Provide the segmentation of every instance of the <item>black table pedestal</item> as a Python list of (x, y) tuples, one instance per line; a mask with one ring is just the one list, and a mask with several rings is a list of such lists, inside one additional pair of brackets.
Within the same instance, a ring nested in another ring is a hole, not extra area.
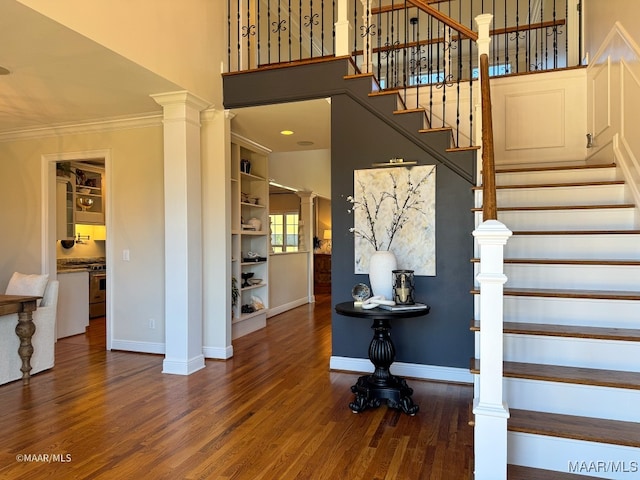
[(359, 413), (368, 408), (375, 408), (381, 405), (381, 400), (386, 400), (388, 407), (401, 410), (405, 413), (414, 416), (420, 408), (413, 403), (411, 396), (413, 391), (403, 378), (392, 375), (389, 369), (395, 358), (395, 349), (389, 334), (390, 328), (389, 321), (384, 318), (374, 318), (372, 327), (374, 335), (369, 347), (369, 357), (375, 367), (373, 374), (361, 376), (351, 390), (356, 396), (355, 400), (348, 405), (354, 413)]

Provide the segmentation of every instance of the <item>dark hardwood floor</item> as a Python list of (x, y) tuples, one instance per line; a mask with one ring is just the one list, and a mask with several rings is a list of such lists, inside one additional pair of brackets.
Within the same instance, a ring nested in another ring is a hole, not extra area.
[(0, 439), (0, 479), (141, 479), (318, 479), (469, 480), (473, 450), (473, 429), (468, 425), (472, 392), (471, 386), (408, 380), (421, 411), (413, 418), (384, 406), (354, 415), (347, 406), (353, 397), (350, 388), (359, 374), (329, 371), (331, 348), (330, 297), (321, 295), (315, 305), (304, 306), (269, 319), (267, 328), (234, 341), (234, 357), (227, 361), (206, 360), (206, 368), (187, 377), (161, 374), (163, 356), (104, 350), (104, 326), (94, 320), (88, 334), (61, 340), (57, 343), (55, 369), (35, 375), (27, 388), (17, 381), (0, 387), (1, 434)]

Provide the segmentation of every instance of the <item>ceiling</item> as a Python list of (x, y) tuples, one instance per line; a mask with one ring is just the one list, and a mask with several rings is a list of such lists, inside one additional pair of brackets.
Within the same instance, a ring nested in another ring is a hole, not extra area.
[[(315, 149), (330, 149), (330, 130), (331, 110), (330, 99), (317, 99), (312, 100), (274, 105), (242, 108), (233, 110), (232, 131), (261, 145), (275, 152), (301, 151)], [(281, 135), (282, 130), (294, 131), (293, 135)]]
[[(161, 113), (161, 107), (149, 96), (158, 93), (179, 90), (183, 88), (21, 4), (13, 0), (0, 0), (0, 66), (10, 71), (10, 75), (0, 75), (0, 134), (56, 126)], [(325, 99), (272, 106), (253, 107), (233, 110), (232, 130), (276, 152), (330, 148), (330, 105)], [(294, 130), (294, 134), (286, 138), (278, 133), (284, 129)], [(300, 141), (314, 142), (311, 145), (298, 145)]]

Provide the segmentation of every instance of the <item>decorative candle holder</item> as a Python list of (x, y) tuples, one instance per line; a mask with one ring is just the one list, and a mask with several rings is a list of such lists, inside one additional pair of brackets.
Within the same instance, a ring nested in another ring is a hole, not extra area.
[(415, 293), (414, 270), (392, 270), (393, 288), (393, 299), (396, 304), (401, 305), (413, 305), (415, 301), (414, 297)]

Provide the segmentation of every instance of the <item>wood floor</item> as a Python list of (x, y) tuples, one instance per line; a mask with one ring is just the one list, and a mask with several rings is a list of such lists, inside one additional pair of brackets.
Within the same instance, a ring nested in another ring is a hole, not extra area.
[[(267, 328), (234, 341), (234, 357), (227, 361), (206, 360), (206, 368), (189, 376), (161, 374), (163, 356), (104, 350), (104, 330), (93, 324), (89, 334), (61, 340), (57, 345), (55, 369), (35, 375), (27, 388), (17, 381), (0, 387), (1, 434), (0, 439), (0, 479), (115, 479), (318, 479), (469, 480), (473, 449), (473, 430), (468, 424), (473, 391), (471, 386), (408, 380), (421, 411), (414, 418), (383, 407), (353, 415), (348, 406), (358, 374), (330, 371), (328, 365), (331, 352), (330, 298), (322, 295), (316, 304), (304, 306), (270, 319)], [(33, 455), (19, 462), (18, 455)]]

